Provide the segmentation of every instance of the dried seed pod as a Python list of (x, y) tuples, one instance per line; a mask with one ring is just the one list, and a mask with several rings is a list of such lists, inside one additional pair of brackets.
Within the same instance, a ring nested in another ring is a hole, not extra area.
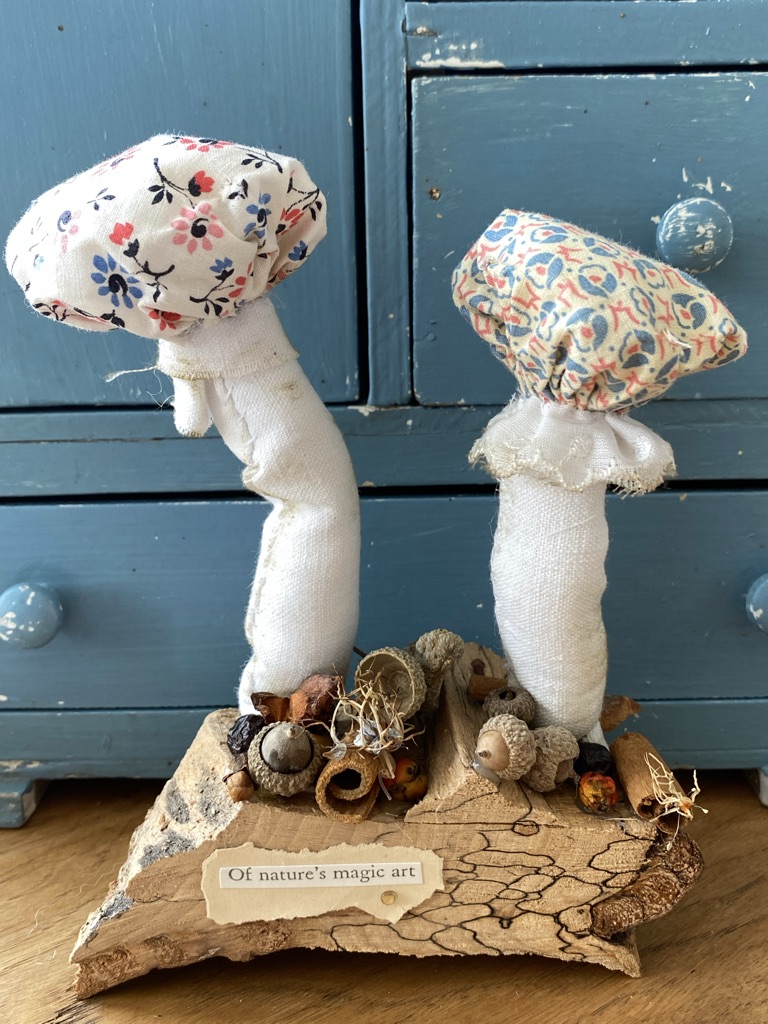
[(286, 796), (291, 796), (312, 784), (320, 770), (322, 755), (311, 735), (300, 724), (280, 722), (268, 726), (260, 732), (252, 743), (248, 753), (248, 765), (251, 776), (264, 790)]
[(501, 779), (520, 779), (533, 765), (536, 758), (536, 749), (533, 736), (527, 725), (518, 718), (511, 715), (498, 715), (486, 722), (479, 732), (472, 766), (479, 774), (494, 781)]
[(243, 769), (230, 774), (224, 779), (229, 793), (233, 802), (243, 802), (249, 800), (255, 791), (255, 786), (247, 770)]
[(248, 749), (254, 737), (266, 724), (263, 715), (257, 714), (241, 715), (234, 721), (227, 734), (227, 745), (231, 753), (236, 759), (247, 754)]
[(256, 692), (251, 694), (251, 700), (257, 713), (262, 715), (267, 723), (281, 722), (288, 720), (289, 708), (289, 698), (266, 692)]
[(579, 740), (579, 755), (574, 764), (574, 772), (580, 776), (588, 772), (595, 772), (605, 775), (609, 775), (613, 769), (613, 763), (609, 749), (600, 743), (593, 743), (583, 740)]
[(427, 688), (423, 669), (413, 654), (401, 649), (391, 648), (382, 648), (370, 653), (360, 661), (355, 676), (355, 685), (357, 689), (369, 687), (396, 700), (398, 713), (405, 719), (412, 717), (422, 707)]
[(489, 717), (506, 714), (513, 715), (529, 725), (533, 720), (535, 715), (535, 704), (534, 699), (530, 693), (519, 685), (510, 685), (503, 688), (494, 690), (486, 697), (483, 703), (483, 709)]
[(337, 675), (321, 674), (314, 674), (303, 681), (299, 687), (289, 698), (289, 719), (294, 722), (310, 723), (319, 722), (330, 722), (337, 697), (343, 690), (343, 678)]
[(600, 726), (606, 733), (616, 728), (632, 715), (637, 716), (641, 710), (641, 705), (635, 700), (627, 696), (610, 694), (604, 697), (600, 719)]
[(529, 771), (523, 776), (522, 781), (531, 788), (539, 792), (549, 792), (572, 774), (574, 759), (579, 755), (579, 745), (574, 735), (567, 729), (557, 726), (548, 726), (533, 730), (532, 734), (536, 750), (535, 762)]

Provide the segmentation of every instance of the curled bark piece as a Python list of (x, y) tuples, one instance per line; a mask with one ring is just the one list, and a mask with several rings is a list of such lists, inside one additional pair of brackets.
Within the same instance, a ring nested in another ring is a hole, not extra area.
[(364, 751), (349, 747), (342, 757), (329, 760), (317, 780), (315, 793), (318, 806), (327, 817), (340, 821), (355, 823), (365, 820), (372, 810), (378, 795), (378, 776), (381, 765), (379, 759)]
[(423, 704), (427, 689), (424, 672), (421, 665), (413, 654), (405, 650), (386, 647), (372, 652), (361, 660), (355, 674), (355, 685), (357, 689), (368, 687), (377, 692), (396, 698), (398, 713), (405, 719), (414, 716)]
[(611, 752), (621, 784), (634, 811), (641, 818), (655, 822), (660, 830), (669, 834), (676, 833), (682, 825), (682, 817), (692, 817), (690, 813), (682, 814), (680, 810), (690, 803), (689, 799), (676, 782), (670, 770), (653, 745), (641, 733), (629, 732), (617, 738), (611, 746)]
[(421, 665), (424, 672), (426, 687), (426, 693), (422, 709), (428, 712), (437, 708), (445, 672), (448, 666), (462, 657), (464, 649), (464, 642), (459, 636), (446, 629), (439, 628), (425, 633), (407, 648), (407, 652), (414, 655)]
[(574, 759), (579, 755), (578, 741), (568, 729), (556, 726), (548, 726), (533, 730), (532, 734), (536, 749), (536, 759), (531, 769), (522, 777), (522, 781), (531, 788), (539, 792), (548, 792), (567, 779), (572, 772)]
[(607, 732), (616, 728), (632, 715), (637, 715), (641, 710), (641, 705), (631, 697), (620, 695), (609, 694), (604, 697), (600, 719), (601, 728)]
[(534, 699), (530, 693), (520, 686), (506, 685), (490, 692), (483, 702), (483, 709), (489, 717), (505, 714), (513, 715), (527, 724), (532, 723), (536, 711)]
[(673, 839), (660, 839), (648, 867), (636, 881), (620, 892), (605, 899), (592, 908), (592, 932), (599, 937), (608, 938), (666, 914), (680, 901), (691, 888), (700, 874), (704, 864), (702, 855), (697, 845), (686, 831), (681, 830)]

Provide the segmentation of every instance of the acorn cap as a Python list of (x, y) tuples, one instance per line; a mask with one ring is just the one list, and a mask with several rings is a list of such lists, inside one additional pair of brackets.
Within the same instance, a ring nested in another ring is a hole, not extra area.
[(536, 709), (534, 699), (530, 693), (518, 684), (512, 684), (505, 687), (492, 691), (483, 702), (483, 709), (489, 717), (507, 714), (514, 716), (529, 724), (533, 721)]
[(486, 772), (490, 772), (503, 779), (514, 780), (521, 778), (534, 764), (536, 757), (536, 748), (533, 735), (525, 723), (515, 716), (505, 714), (493, 717), (484, 724), (478, 735), (474, 757), (473, 767), (486, 777)]
[(425, 633), (406, 649), (415, 656), (423, 668), (427, 690), (423, 705), (424, 711), (431, 711), (437, 708), (446, 668), (461, 658), (464, 650), (464, 643), (462, 638), (446, 629), (439, 628)]
[(266, 791), (285, 796), (291, 796), (311, 785), (319, 773), (322, 761), (322, 753), (310, 734), (300, 725), (288, 722), (279, 722), (266, 727), (257, 734), (248, 751), (248, 768), (253, 781)]
[(532, 736), (535, 746), (535, 760), (529, 771), (522, 777), (522, 781), (531, 788), (539, 792), (549, 792), (569, 777), (573, 769), (573, 760), (579, 756), (579, 745), (574, 735), (567, 729), (557, 726), (547, 726), (533, 730)]
[(361, 659), (355, 674), (355, 687), (370, 686), (377, 692), (392, 697), (396, 700), (398, 713), (406, 720), (416, 714), (423, 704), (427, 690), (424, 670), (414, 654), (398, 648), (386, 647), (372, 652)]

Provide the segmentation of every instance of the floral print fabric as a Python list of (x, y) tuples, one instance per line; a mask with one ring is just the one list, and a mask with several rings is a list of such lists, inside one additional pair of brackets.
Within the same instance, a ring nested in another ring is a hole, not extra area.
[(145, 337), (174, 337), (199, 322), (233, 315), (240, 304), (263, 294), (297, 269), (325, 234), (325, 199), (297, 159), (220, 140), (160, 134), (46, 192), (33, 203), (9, 236), (5, 262), (33, 307), (41, 314), (87, 330), (101, 331), (122, 328)]
[(636, 406), (662, 393), (680, 376), (732, 362), (746, 352), (746, 335), (727, 310), (700, 282), (669, 266), (578, 227), (538, 214), (505, 209), (472, 247), (453, 274), (453, 299), (459, 310), (518, 380), (522, 393), (588, 410), (615, 411)]

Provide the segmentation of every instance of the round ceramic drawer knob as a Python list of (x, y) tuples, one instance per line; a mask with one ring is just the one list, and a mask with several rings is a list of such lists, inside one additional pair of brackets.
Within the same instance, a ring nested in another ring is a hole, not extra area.
[(751, 622), (763, 631), (768, 633), (768, 572), (757, 579), (752, 585), (747, 593), (746, 602), (747, 615)]
[(678, 202), (667, 210), (658, 224), (656, 240), (659, 253), (664, 261), (684, 271), (692, 273), (703, 273), (719, 265), (727, 256), (733, 241), (733, 224), (727, 211), (718, 203), (713, 200), (704, 198), (692, 198)]
[(22, 583), (12, 586), (0, 595), (0, 639), (12, 646), (24, 649), (41, 647), (48, 643), (56, 636), (63, 622), (63, 609), (57, 593), (52, 588), (31, 583)]

